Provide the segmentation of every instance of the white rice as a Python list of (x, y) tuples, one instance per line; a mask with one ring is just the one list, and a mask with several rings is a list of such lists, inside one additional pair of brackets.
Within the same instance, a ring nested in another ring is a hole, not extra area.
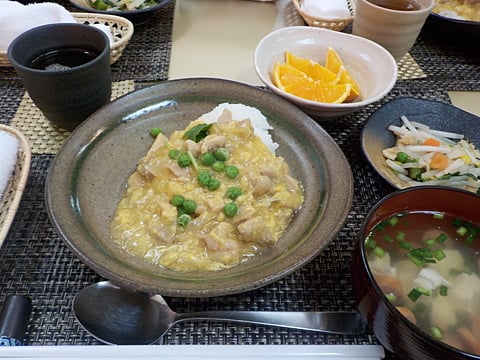
[(273, 127), (268, 122), (266, 117), (256, 108), (240, 104), (223, 103), (220, 104), (210, 112), (205, 114), (200, 117), (204, 122), (208, 124), (217, 122), (225, 108), (231, 112), (233, 120), (238, 121), (249, 119), (254, 129), (254, 134), (260, 138), (274, 154), (279, 145), (274, 142), (269, 132)]
[(19, 144), (17, 138), (12, 135), (8, 132), (4, 131), (0, 131), (0, 196), (0, 200), (8, 184), (10, 178), (14, 170), (17, 160), (17, 155)]

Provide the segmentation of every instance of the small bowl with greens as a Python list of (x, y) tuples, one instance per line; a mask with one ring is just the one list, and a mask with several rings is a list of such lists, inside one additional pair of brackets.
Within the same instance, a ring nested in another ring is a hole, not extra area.
[(137, 25), (145, 22), (153, 15), (155, 11), (165, 6), (173, 0), (70, 0), (70, 3), (74, 6), (83, 11), (97, 13), (115, 15), (125, 17)]

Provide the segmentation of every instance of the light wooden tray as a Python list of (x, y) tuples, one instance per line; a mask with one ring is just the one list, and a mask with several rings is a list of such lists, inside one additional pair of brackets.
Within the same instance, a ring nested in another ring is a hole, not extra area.
[[(110, 63), (113, 64), (120, 58), (124, 49), (130, 41), (134, 31), (134, 24), (126, 18), (114, 15), (89, 13), (74, 12), (72, 14), (78, 23), (89, 24), (102, 24), (109, 27), (113, 37), (114, 41), (113, 45), (111, 45), (110, 54)], [(8, 67), (11, 66), (6, 51), (0, 52), (0, 66)]]
[(0, 246), (2, 245), (9, 230), (11, 224), (14, 218), (22, 196), (27, 180), (30, 169), (31, 155), (31, 151), (27, 140), (19, 131), (9, 126), (0, 124), (0, 131), (4, 131), (8, 132), (18, 139), (19, 145), (17, 156), (17, 162), (13, 172), (3, 194), (0, 199)]

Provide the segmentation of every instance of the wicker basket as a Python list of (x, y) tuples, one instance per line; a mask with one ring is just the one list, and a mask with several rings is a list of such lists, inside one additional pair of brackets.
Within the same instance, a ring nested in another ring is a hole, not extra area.
[[(119, 16), (114, 15), (72, 12), (72, 14), (78, 23), (89, 24), (102, 24), (107, 26), (110, 28), (114, 41), (113, 45), (111, 46), (110, 57), (110, 63), (113, 64), (120, 58), (124, 49), (127, 45), (133, 35), (134, 27), (133, 23), (127, 19)], [(0, 52), (0, 66), (12, 66), (8, 59), (6, 52)]]
[[(347, 18), (341, 19), (336, 19), (320, 18), (306, 12), (302, 9), (303, 0), (292, 0), (293, 3), (296, 9), (308, 25), (316, 27), (326, 28), (331, 30), (340, 31), (350, 24), (353, 20), (353, 15)], [(353, 12), (351, 2), (347, 0), (347, 4), (349, 8), (351, 15)], [(330, 1), (328, 0), (317, 0), (320, 1)]]
[(10, 133), (18, 140), (19, 146), (17, 156), (17, 162), (3, 195), (0, 195), (0, 246), (1, 246), (9, 230), (11, 224), (14, 218), (24, 190), (30, 169), (31, 153), (30, 147), (27, 140), (18, 130), (8, 126), (0, 124), (0, 131), (5, 131)]

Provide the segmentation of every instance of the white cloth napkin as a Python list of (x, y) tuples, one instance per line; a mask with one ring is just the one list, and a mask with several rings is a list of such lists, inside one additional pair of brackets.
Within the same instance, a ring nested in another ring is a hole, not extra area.
[(322, 18), (331, 19), (345, 19), (351, 17), (347, 2), (346, 0), (304, 0), (302, 5), (302, 9), (307, 13), (314, 16)]
[(25, 5), (15, 1), (4, 0), (0, 0), (0, 52), (6, 52), (10, 43), (19, 35), (29, 29), (42, 25), (53, 23), (76, 22), (75, 18), (65, 8), (58, 4), (54, 3), (36, 3)]

